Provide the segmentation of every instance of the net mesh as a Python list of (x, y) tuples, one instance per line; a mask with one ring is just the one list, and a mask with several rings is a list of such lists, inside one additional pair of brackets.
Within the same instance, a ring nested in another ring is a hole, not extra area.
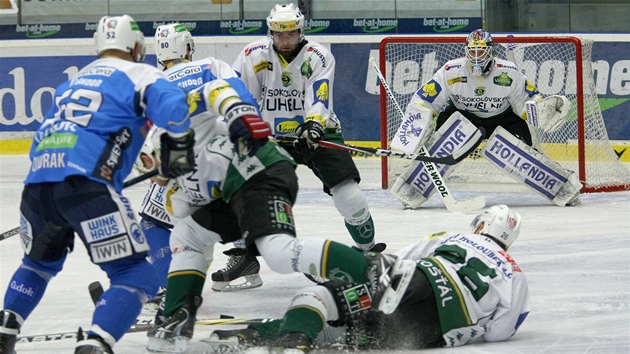
[[(532, 128), (532, 134), (537, 148), (567, 169), (576, 171), (585, 185), (583, 192), (630, 189), (630, 171), (618, 158), (610, 143), (596, 93), (591, 64), (592, 40), (581, 40), (576, 46), (576, 39), (571, 37), (532, 37), (520, 39), (518, 43), (510, 42), (509, 50), (506, 38), (495, 38), (494, 56), (514, 62), (543, 95), (565, 95), (572, 105), (565, 124), (554, 133), (544, 133), (541, 129)], [(404, 110), (412, 96), (437, 70), (449, 60), (464, 56), (464, 37), (387, 37), (381, 44), (380, 56), (386, 60), (384, 74), (400, 107)], [(475, 184), (487, 186), (518, 183), (488, 162), (476, 152), (456, 166), (448, 179), (449, 183), (465, 183), (469, 189), (476, 189)], [(387, 96), (382, 109), (382, 128), (386, 133), (387, 147), (401, 122), (401, 118), (391, 97)], [(383, 186), (391, 187), (397, 175), (401, 174), (410, 162), (398, 159), (389, 159), (384, 164), (388, 174), (383, 174)], [(582, 70), (576, 64), (577, 46), (581, 43), (581, 56)], [(580, 136), (578, 124), (582, 118), (584, 123), (584, 134)], [(578, 76), (582, 79), (583, 93), (578, 94)], [(578, 103), (578, 95), (583, 97), (582, 104)], [(584, 152), (579, 154), (581, 147)]]

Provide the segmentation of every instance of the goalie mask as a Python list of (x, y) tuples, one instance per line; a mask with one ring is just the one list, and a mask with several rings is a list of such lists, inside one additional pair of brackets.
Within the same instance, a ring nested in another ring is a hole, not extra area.
[(164, 66), (164, 61), (179, 59), (186, 58), (184, 59), (192, 60), (192, 55), (195, 48), (193, 39), (191, 33), (182, 25), (178, 23), (169, 24), (160, 26), (155, 30), (154, 43), (158, 63)]
[(472, 231), (477, 234), (482, 234), (491, 236), (504, 245), (506, 251), (517, 238), (520, 232), (521, 216), (517, 213), (511, 210), (505, 205), (496, 205), (487, 209), (475, 217), (471, 224)]
[(466, 58), (471, 66), (473, 75), (480, 75), (488, 71), (489, 68), (493, 61), (493, 52), (494, 42), (489, 32), (479, 29), (474, 31), (467, 37), (466, 44)]
[(287, 32), (297, 30), (300, 32), (299, 42), (304, 41), (304, 16), (294, 3), (288, 4), (278, 4), (274, 6), (267, 18), (267, 25), (268, 29), (267, 33), (270, 38), (273, 38), (272, 32)]
[[(144, 36), (134, 19), (128, 15), (110, 17), (106, 16), (102, 17), (98, 24), (96, 32), (94, 34), (94, 39), (96, 43), (97, 53), (100, 56), (102, 52), (113, 49), (129, 53), (133, 56), (134, 61), (141, 62), (144, 60), (146, 47), (145, 46)], [(134, 50), (137, 44), (141, 47), (134, 56)]]

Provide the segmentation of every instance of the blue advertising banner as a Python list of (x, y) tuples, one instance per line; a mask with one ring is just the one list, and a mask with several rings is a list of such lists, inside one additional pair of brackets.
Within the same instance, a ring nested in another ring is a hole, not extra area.
[[(305, 34), (425, 34), (448, 33), (467, 33), (482, 26), (482, 21), (480, 17), (460, 18), (443, 17), (445, 18), (438, 18), (400, 19), (374, 18), (337, 19), (306, 19), (305, 24)], [(51, 24), (0, 25), (0, 38), (8, 39), (75, 38), (91, 38), (97, 26), (96, 22), (89, 23)], [(184, 21), (179, 21), (195, 35), (207, 36), (212, 35), (248, 35), (265, 34), (267, 31), (266, 20), (232, 20), (210, 21)], [(163, 21), (154, 21), (150, 22), (137, 22), (146, 37), (153, 37), (156, 28), (169, 22)]]
[[(75, 74), (81, 68), (96, 58), (92, 55), (76, 56), (53, 56), (0, 58), (0, 132), (11, 132), (34, 131), (42, 120), (43, 116), (52, 105), (51, 97), (55, 87)], [(378, 50), (378, 43), (355, 43), (353, 44), (332, 44), (331, 49), (336, 58), (337, 65), (334, 92), (334, 108), (341, 120), (345, 138), (350, 141), (378, 141), (380, 135), (378, 82), (368, 67), (369, 54)], [(601, 42), (594, 45), (593, 56), (593, 65), (595, 74), (596, 88), (610, 140), (630, 140), (630, 63), (630, 42)], [(156, 63), (155, 55), (148, 55), (145, 63)]]

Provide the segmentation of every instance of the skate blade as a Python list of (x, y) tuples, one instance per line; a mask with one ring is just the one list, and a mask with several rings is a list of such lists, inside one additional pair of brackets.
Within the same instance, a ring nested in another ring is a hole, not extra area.
[(261, 277), (257, 274), (243, 276), (228, 282), (213, 282), (212, 290), (218, 292), (223, 292), (236, 291), (257, 288), (262, 286), (263, 284)]
[(149, 337), (146, 347), (146, 351), (153, 353), (182, 353), (186, 351), (187, 346), (189, 338), (180, 336), (169, 339), (165, 339), (159, 338)]

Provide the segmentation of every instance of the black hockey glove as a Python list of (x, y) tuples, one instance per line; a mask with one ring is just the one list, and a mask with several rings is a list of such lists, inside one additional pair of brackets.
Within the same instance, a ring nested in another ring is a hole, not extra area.
[(254, 156), (259, 147), (263, 146), (267, 142), (271, 132), (269, 125), (259, 116), (258, 111), (254, 106), (246, 103), (237, 103), (229, 108), (225, 117), (228, 123), (229, 134), (231, 142), (236, 146), (240, 155)]
[(293, 144), (296, 150), (300, 153), (304, 155), (308, 155), (319, 147), (318, 142), (322, 140), (324, 136), (324, 127), (318, 122), (314, 120), (309, 120), (298, 127), (296, 131), (298, 138)]
[(160, 155), (161, 165), (159, 174), (167, 178), (175, 178), (181, 176), (194, 170), (195, 166), (195, 157), (193, 148), (195, 143), (193, 130), (189, 129), (184, 137), (174, 138), (167, 133), (163, 133), (160, 137), (161, 148)]

